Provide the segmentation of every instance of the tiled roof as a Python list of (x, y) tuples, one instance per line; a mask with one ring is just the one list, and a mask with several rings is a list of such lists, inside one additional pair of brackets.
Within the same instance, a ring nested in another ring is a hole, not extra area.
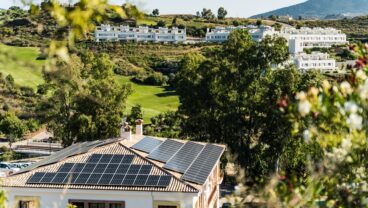
[[(119, 142), (114, 143), (92, 149), (85, 153), (64, 159), (56, 163), (37, 168), (18, 174), (12, 175), (4, 180), (1, 185), (4, 187), (14, 187), (37, 188), (73, 189), (103, 190), (132, 191), (143, 191), (166, 192), (177, 192), (196, 193), (201, 190), (201, 186), (188, 183), (180, 179), (180, 174), (170, 172), (162, 168), (160, 164), (147, 159), (137, 152), (130, 149), (130, 148)], [(50, 184), (28, 184), (27, 181), (35, 172), (56, 172), (64, 163), (82, 163), (86, 162), (87, 158), (93, 154), (120, 154), (125, 155), (134, 153), (137, 157), (133, 160), (132, 164), (153, 164), (153, 168), (151, 174), (158, 175), (164, 175), (168, 174), (173, 176), (173, 177), (170, 183), (167, 187), (145, 187), (123, 186), (86, 185), (76, 185), (70, 184), (66, 185)]]

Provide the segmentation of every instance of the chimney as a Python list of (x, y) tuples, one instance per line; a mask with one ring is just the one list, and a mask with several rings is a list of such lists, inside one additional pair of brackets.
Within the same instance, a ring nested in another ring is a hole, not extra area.
[(132, 139), (131, 128), (127, 122), (125, 122), (121, 124), (120, 127), (120, 137), (129, 141)]
[(142, 136), (143, 134), (143, 122), (145, 122), (141, 119), (138, 119), (134, 122), (136, 122), (136, 135)]

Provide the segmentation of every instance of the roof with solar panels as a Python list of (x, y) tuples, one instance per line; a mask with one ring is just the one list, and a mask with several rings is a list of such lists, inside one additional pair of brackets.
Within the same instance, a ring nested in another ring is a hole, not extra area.
[(79, 143), (64, 149), (12, 175), (2, 182), (2, 186), (10, 187), (48, 188), (71, 189), (118, 190), (127, 191), (148, 191), (171, 192), (187, 192), (192, 193), (199, 192), (216, 166), (225, 149), (222, 145), (211, 144), (180, 140), (159, 138), (144, 136), (136, 136), (131, 140), (111, 139), (107, 140)]

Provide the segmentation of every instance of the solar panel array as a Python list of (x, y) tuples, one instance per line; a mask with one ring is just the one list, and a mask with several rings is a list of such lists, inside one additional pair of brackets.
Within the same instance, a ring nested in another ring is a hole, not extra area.
[(167, 139), (167, 140), (157, 147), (147, 156), (148, 158), (163, 162), (167, 162), (171, 157), (177, 153), (184, 144), (175, 140)]
[(88, 159), (86, 163), (66, 163), (61, 166), (58, 171), (53, 173), (37, 172), (27, 181), (27, 183), (34, 184), (57, 184), (88, 185), (119, 186), (143, 186), (166, 187), (171, 183), (172, 176), (166, 174), (162, 175), (150, 175), (153, 167), (151, 164), (133, 164), (134, 155), (93, 154)]
[(139, 142), (132, 146), (132, 148), (148, 153), (152, 152), (151, 151), (162, 143), (162, 141), (151, 137), (144, 137), (144, 138), (139, 141)]
[(202, 150), (204, 147), (204, 145), (196, 143), (190, 141), (186, 143), (185, 143), (183, 147), (164, 165), (164, 169), (165, 168), (179, 172), (183, 173), (188, 169), (191, 164), (199, 154)]
[(211, 173), (217, 162), (220, 158), (224, 150), (224, 148), (215, 145), (209, 144), (207, 144), (201, 152), (196, 159), (186, 171), (182, 177), (182, 179), (193, 182), (201, 184), (204, 184)]
[(106, 140), (101, 140), (86, 142), (81, 143), (77, 143), (57, 152), (46, 158), (42, 160), (27, 167), (16, 173), (17, 174), (29, 171), (42, 166), (52, 164), (60, 161), (68, 157), (88, 152), (89, 150), (94, 148), (97, 147), (109, 144), (119, 140), (120, 139), (108, 139)]

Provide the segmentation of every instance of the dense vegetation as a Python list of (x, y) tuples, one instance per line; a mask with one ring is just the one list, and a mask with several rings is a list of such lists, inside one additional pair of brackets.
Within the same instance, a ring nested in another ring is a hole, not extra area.
[[(177, 67), (176, 76), (172, 78), (172, 85), (179, 95), (181, 103), (178, 111), (163, 113), (151, 119), (152, 123), (146, 130), (155, 135), (180, 137), (200, 141), (209, 141), (227, 144), (231, 156), (227, 158), (245, 169), (246, 174), (240, 182), (248, 186), (253, 185), (258, 196), (263, 193), (265, 207), (315, 207), (317, 202), (324, 203), (324, 207), (366, 207), (367, 177), (367, 124), (366, 120), (368, 93), (367, 62), (368, 52), (366, 47), (352, 47), (355, 54), (359, 57), (357, 67), (350, 79), (339, 84), (321, 80), (320, 74), (313, 71), (303, 74), (288, 65), (283, 69), (271, 70), (271, 65), (277, 65), (287, 60), (288, 54), (285, 40), (281, 38), (266, 38), (259, 43), (255, 43), (247, 32), (238, 30), (232, 33), (228, 42), (221, 46), (207, 47), (199, 51), (175, 57), (181, 60)], [(39, 96), (43, 104), (30, 107), (29, 112), (46, 112), (40, 117), (66, 146), (78, 141), (99, 139), (114, 136), (118, 133), (120, 120), (127, 105), (125, 103), (130, 93), (130, 84), (118, 83), (115, 73), (121, 68), (121, 73), (128, 73), (129, 67), (117, 67), (117, 62), (95, 48), (99, 47), (106, 52), (115, 46), (99, 45), (91, 48), (76, 44), (75, 40), (88, 37), (89, 23), (103, 18), (113, 7), (97, 1), (82, 1), (74, 7), (65, 9), (57, 6), (46, 9), (45, 14), (64, 17), (55, 21), (58, 25), (71, 25), (66, 36), (62, 36), (67, 44), (51, 41), (47, 51), (47, 60), (43, 74), (45, 82), (38, 89), (38, 94), (31, 94), (33, 88), (23, 89), (15, 84), (14, 78), (8, 75), (2, 76), (0, 89), (8, 96), (21, 100), (31, 101)], [(0, 118), (0, 131), (9, 138), (17, 139), (34, 125), (27, 125), (27, 118), (22, 119), (5, 107)], [(144, 55), (142, 59), (145, 64), (135, 63), (146, 70), (159, 71), (156, 62)], [(141, 106), (135, 104), (130, 113), (129, 122), (143, 116)], [(116, 45), (116, 51), (127, 51), (135, 56), (139, 53), (129, 52), (129, 47), (141, 48), (146, 45)], [(76, 21), (69, 16), (72, 12), (88, 13), (82, 21)], [(239, 189), (240, 197), (247, 198), (243, 191), (248, 189)], [(115, 8), (121, 15), (127, 11)], [(127, 57), (125, 61), (134, 62), (134, 58)], [(245, 201), (240, 201), (239, 207), (244, 207)], [(237, 170), (235, 174), (242, 176), (241, 171)], [(0, 206), (4, 198), (1, 193)], [(0, 55), (4, 59), (4, 54)]]

